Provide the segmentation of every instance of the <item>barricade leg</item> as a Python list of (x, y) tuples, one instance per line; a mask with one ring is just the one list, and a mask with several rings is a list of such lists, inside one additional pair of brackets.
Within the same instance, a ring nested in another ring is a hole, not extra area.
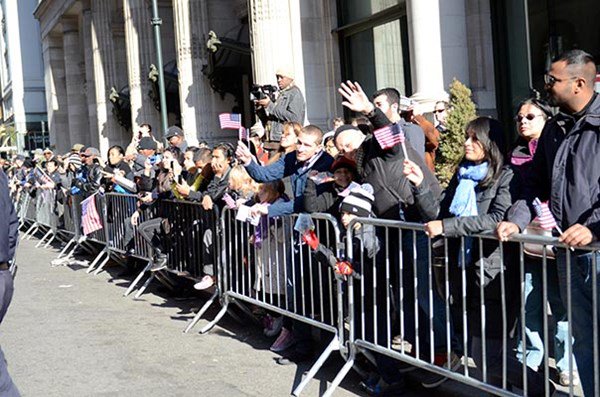
[(138, 275), (130, 285), (124, 294), (124, 296), (128, 296), (135, 288), (137, 285), (141, 280), (145, 274), (150, 269), (152, 265), (152, 261), (149, 261), (147, 265), (145, 267)]
[(306, 386), (314, 377), (318, 371), (322, 366), (330, 355), (333, 350), (339, 350), (338, 335), (336, 334), (323, 352), (312, 366), (307, 374), (302, 381), (296, 388), (292, 393), (293, 396), (299, 396), (302, 391)]
[(226, 296), (228, 295), (224, 295), (222, 301), (222, 307), (218, 314), (215, 317), (215, 318), (199, 331), (200, 334), (204, 334), (211, 330), (221, 319), (224, 316), (228, 309), (229, 303), (229, 297)]
[(220, 290), (216, 289), (215, 290), (209, 299), (202, 307), (198, 312), (193, 319), (186, 327), (183, 332), (183, 333), (187, 333), (196, 325), (203, 315), (214, 302), (215, 300), (219, 295), (219, 291)]
[[(34, 234), (37, 230), (38, 226), (38, 222), (34, 222), (27, 230), (23, 235), (21, 238), (21, 240), (23, 240), (28, 237), (30, 237), (29, 235), (30, 233)], [(35, 231), (32, 230), (36, 229), (35, 230)]]
[(147, 279), (143, 285), (138, 291), (134, 297), (135, 299), (139, 299), (141, 296), (143, 294), (150, 283), (155, 277), (156, 276), (153, 272)]
[(108, 251), (107, 248), (105, 248), (101, 251), (100, 251), (93, 261), (91, 262), (86, 271), (86, 273), (91, 273), (94, 269), (96, 265), (100, 260), (102, 258), (106, 255), (108, 255)]
[(58, 256), (57, 259), (60, 259), (69, 249), (73, 243), (76, 243), (76, 237), (74, 237), (70, 240), (69, 240), (65, 246), (61, 251)]
[(36, 245), (35, 247), (38, 248), (52, 232), (52, 229), (49, 229), (39, 241)]
[(97, 275), (102, 271), (104, 267), (108, 262), (111, 259), (110, 252), (108, 249), (106, 252), (106, 256), (105, 258), (100, 264), (93, 274), (96, 275)]
[(348, 356), (344, 365), (340, 370), (328, 388), (323, 395), (323, 397), (330, 397), (338, 386), (340, 385), (343, 380), (354, 366), (355, 359), (356, 355), (354, 347), (350, 347), (350, 353)]
[(49, 240), (46, 242), (43, 248), (48, 248), (52, 242), (57, 237), (57, 233), (53, 233)]
[(39, 230), (39, 225), (37, 223), (32, 226), (32, 227), (35, 226), (35, 229), (27, 236), (27, 240), (30, 240)]

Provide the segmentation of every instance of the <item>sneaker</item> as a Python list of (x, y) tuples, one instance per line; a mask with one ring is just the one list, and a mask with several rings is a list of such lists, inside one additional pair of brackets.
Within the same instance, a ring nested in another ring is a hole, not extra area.
[(163, 270), (167, 267), (167, 256), (163, 254), (159, 254), (161, 255), (157, 255), (156, 259), (154, 260), (152, 265), (150, 269), (151, 272), (155, 272)]
[[(440, 374), (431, 372), (427, 372), (423, 379), (421, 383), (424, 388), (435, 388), (439, 386), (443, 383), (449, 378)], [(443, 359), (437, 362), (440, 362), (440, 364), (435, 364), (453, 372), (458, 370), (462, 364), (460, 357), (453, 352), (451, 352), (449, 364), (447, 361), (447, 356), (443, 353)]]
[(274, 318), (270, 316), (269, 316), (271, 320), (269, 324), (265, 327), (264, 331), (264, 335), (268, 337), (272, 337), (280, 333), (282, 329), (283, 321), (283, 317), (281, 316)]
[(214, 280), (212, 276), (206, 275), (201, 280), (201, 281), (195, 284), (194, 287), (197, 290), (204, 290), (209, 288), (214, 285)]
[(580, 382), (579, 376), (577, 371), (574, 371), (572, 375), (573, 376), (571, 383), (570, 373), (569, 371), (561, 371), (559, 375), (559, 383), (563, 386), (568, 386), (572, 383), (573, 386), (575, 387), (579, 386)]
[(282, 328), (281, 332), (276, 340), (270, 348), (271, 351), (276, 352), (280, 352), (285, 350), (289, 348), (295, 344), (295, 340), (292, 332), (286, 328)]

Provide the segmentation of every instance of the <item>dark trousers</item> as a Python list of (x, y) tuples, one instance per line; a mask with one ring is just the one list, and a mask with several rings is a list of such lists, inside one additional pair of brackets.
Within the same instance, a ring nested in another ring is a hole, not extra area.
[[(13, 279), (9, 270), (0, 270), (0, 323), (5, 315), (12, 299), (13, 293)], [(0, 350), (0, 396), (7, 397), (13, 397), (20, 396), (20, 393), (12, 381), (7, 369), (7, 363), (1, 348)]]
[(163, 242), (163, 237), (161, 233), (161, 223), (163, 219), (159, 217), (145, 221), (138, 226), (138, 231), (143, 239), (148, 243), (152, 250), (154, 255), (155, 256), (164, 252)]

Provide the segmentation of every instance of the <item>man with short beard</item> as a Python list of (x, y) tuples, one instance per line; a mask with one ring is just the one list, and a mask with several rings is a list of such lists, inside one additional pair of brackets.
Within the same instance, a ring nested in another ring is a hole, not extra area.
[[(551, 105), (559, 107), (560, 112), (546, 123), (539, 140), (532, 164), (532, 171), (527, 174), (523, 186), (523, 199), (516, 202), (511, 208), (507, 216), (508, 222), (499, 223), (497, 230), (498, 237), (505, 240), (511, 235), (525, 229), (535, 214), (532, 202), (536, 198), (543, 202), (549, 200), (550, 210), (558, 225), (564, 232), (559, 236), (559, 241), (572, 247), (581, 247), (599, 239), (600, 232), (600, 95), (594, 92), (594, 81), (596, 73), (595, 61), (591, 55), (581, 50), (572, 50), (562, 54), (554, 60), (544, 78)], [(596, 377), (600, 368), (594, 368), (593, 294), (592, 273), (600, 258), (600, 253), (576, 250), (571, 254), (570, 269), (567, 265), (567, 251), (559, 248), (556, 255), (558, 275), (561, 294), (565, 307), (569, 307), (569, 299), (572, 309), (573, 349), (585, 396), (594, 396), (599, 381)], [(596, 285), (597, 299), (600, 299), (600, 285)], [(566, 293), (570, 283), (571, 297)]]

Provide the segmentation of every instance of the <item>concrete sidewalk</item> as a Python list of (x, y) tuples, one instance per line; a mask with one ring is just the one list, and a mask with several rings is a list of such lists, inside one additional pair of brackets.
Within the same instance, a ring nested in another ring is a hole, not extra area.
[[(34, 239), (20, 243), (18, 255), (19, 270), (17, 275), (13, 302), (0, 329), (0, 340), (7, 359), (11, 376), (24, 396), (275, 396), (288, 396), (304, 372), (296, 366), (279, 366), (273, 361), (278, 356), (268, 350), (271, 341), (260, 334), (260, 330), (254, 326), (244, 327), (227, 318), (207, 335), (198, 335), (199, 326), (190, 334), (182, 334), (183, 328), (203, 301), (197, 300), (181, 301), (146, 292), (138, 302), (122, 295), (131, 278), (112, 278), (120, 269), (104, 272), (97, 276), (88, 275), (82, 267), (50, 267), (50, 260), (58, 256), (55, 250), (36, 248)], [(330, 359), (324, 371), (311, 382), (303, 395), (316, 396), (325, 389), (342, 363), (341, 359)], [(357, 378), (351, 374), (335, 396), (357, 395)]]

